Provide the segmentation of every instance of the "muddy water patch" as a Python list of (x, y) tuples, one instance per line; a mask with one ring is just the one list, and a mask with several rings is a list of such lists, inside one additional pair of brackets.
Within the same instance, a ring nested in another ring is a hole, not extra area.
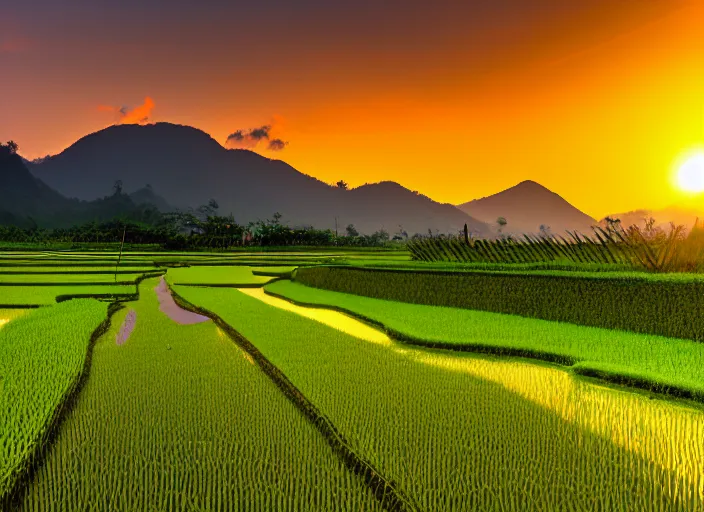
[(130, 310), (126, 316), (123, 322), (119, 331), (116, 336), (116, 345), (124, 345), (129, 338), (135, 326), (136, 322), (136, 310)]
[(176, 304), (162, 275), (158, 285), (154, 288), (159, 302), (159, 307), (160, 311), (168, 316), (173, 321), (182, 325), (190, 325), (205, 322), (210, 320), (208, 317), (185, 310), (181, 308)]

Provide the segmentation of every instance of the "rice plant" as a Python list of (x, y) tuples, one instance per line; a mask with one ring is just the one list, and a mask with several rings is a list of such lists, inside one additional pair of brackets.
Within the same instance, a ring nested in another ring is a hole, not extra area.
[(38, 309), (11, 322), (0, 331), (0, 409), (4, 412), (0, 417), (0, 503), (12, 489), (18, 479), (22, 477), (47, 436), (64, 403), (75, 388), (83, 371), (92, 334), (107, 317), (107, 305), (94, 300), (86, 299), (70, 301), (47, 308)]
[(207, 511), (376, 511), (382, 508), (362, 481), (342, 464), (319, 433), (237, 345), (210, 321), (190, 326), (179, 325), (160, 312), (154, 289), (158, 281), (154, 279), (142, 282), (139, 300), (128, 305), (137, 318), (130, 336), (121, 344), (115, 343), (124, 321), (131, 314), (127, 307), (115, 315), (111, 328), (94, 346), (90, 376), (70, 414), (65, 419), (52, 446), (45, 448), (44, 461), (28, 484), (14, 511), (142, 510)]
[(704, 497), (704, 413), (699, 409), (685, 408), (631, 393), (616, 391), (575, 379), (561, 370), (524, 363), (489, 361), (466, 354), (449, 354), (368, 342), (287, 311), (280, 310), (231, 289), (175, 288), (185, 299), (218, 314), (258, 348), (348, 438), (357, 452), (372, 462), (424, 511), (482, 510), (531, 511), (552, 510), (609, 510), (620, 511), (701, 510)]

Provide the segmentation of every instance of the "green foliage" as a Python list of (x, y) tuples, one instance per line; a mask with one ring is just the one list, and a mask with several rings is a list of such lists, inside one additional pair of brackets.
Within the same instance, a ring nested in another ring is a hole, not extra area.
[(0, 217), (0, 242), (7, 247), (13, 246), (35, 248), (61, 244), (73, 248), (86, 244), (111, 244), (118, 248), (124, 232), (126, 232), (125, 246), (144, 244), (157, 245), (167, 250), (204, 249), (217, 249), (222, 250), (238, 248), (302, 246), (309, 247), (321, 246), (360, 247), (392, 247), (388, 232), (381, 230), (369, 235), (337, 236), (334, 231), (309, 228), (292, 228), (280, 223), (281, 214), (275, 214), (273, 218), (244, 225), (237, 224), (232, 216), (207, 215), (202, 219), (202, 213), (210, 210), (198, 211), (200, 217), (191, 212), (180, 212), (160, 214), (154, 210), (146, 209), (139, 215), (100, 222), (91, 222), (70, 228), (44, 229), (33, 225), (29, 227), (4, 226)]
[(70, 301), (47, 308), (41, 308), (11, 322), (0, 331), (0, 408), (3, 412), (0, 417), (0, 501), (10, 492), (18, 478), (25, 473), (32, 458), (40, 448), (66, 400), (76, 387), (83, 370), (92, 334), (107, 317), (107, 304), (88, 299)]
[(418, 305), (377, 299), (313, 288), (289, 281), (279, 281), (266, 286), (266, 291), (303, 304), (336, 308), (382, 325), (397, 338), (419, 344), (473, 351), (522, 354), (531, 357), (558, 361), (569, 365), (578, 362), (580, 369), (614, 367), (617, 374), (630, 377), (637, 375), (648, 381), (647, 388), (657, 391), (667, 391), (675, 387), (704, 402), (704, 344), (692, 341), (546, 321), (511, 315), (444, 307)]
[(462, 272), (382, 270), (336, 267), (308, 267), (297, 269), (295, 280), (313, 287), (383, 299), (420, 304), (454, 307), (512, 314), (584, 325), (704, 341), (704, 276), (683, 274), (657, 275), (639, 273), (625, 274), (612, 273), (576, 274), (572, 272)]
[[(93, 504), (112, 510), (206, 510), (210, 511), (265, 510), (289, 511), (320, 510), (378, 511), (382, 509), (360, 479), (348, 471), (312, 425), (237, 345), (211, 322), (187, 326), (177, 325), (161, 312), (153, 290), (156, 280), (142, 282), (140, 299), (115, 315), (111, 328), (94, 346), (90, 376), (24, 495), (20, 510), (83, 510)], [(136, 312), (135, 328), (125, 344), (116, 345), (116, 336), (129, 310)]]
[[(386, 345), (364, 341), (290, 312), (279, 310), (235, 290), (175, 287), (189, 301), (215, 312), (256, 346), (348, 439), (357, 453), (369, 460), (422, 510), (438, 512), (464, 510), (639, 510), (686, 509), (696, 505), (699, 496), (696, 484), (702, 477), (697, 450), (689, 449), (702, 443), (701, 413), (687, 411), (634, 394), (618, 393), (578, 380), (559, 370), (516, 362), (489, 361), (465, 354), (430, 352), (392, 343)], [(694, 468), (681, 472), (664, 463), (668, 455), (645, 457), (642, 446), (667, 447), (667, 453), (681, 454), (683, 459), (676, 467)]]

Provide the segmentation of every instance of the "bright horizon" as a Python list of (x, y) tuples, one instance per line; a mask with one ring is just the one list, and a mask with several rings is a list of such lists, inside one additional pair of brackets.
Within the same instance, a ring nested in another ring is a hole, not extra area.
[[(194, 10), (184, 0), (174, 0), (168, 9), (128, 0), (118, 9), (81, 0), (68, 9), (47, 0), (31, 0), (7, 8), (0, 23), (0, 64), (10, 79), (0, 83), (0, 140), (16, 140), (23, 156), (31, 159), (60, 152), (80, 138), (117, 122), (169, 122), (201, 128), (225, 147), (228, 135), (267, 157), (283, 160), (302, 172), (329, 183), (342, 179), (354, 188), (366, 182), (393, 181), (441, 202), (458, 204), (495, 193), (528, 179), (542, 184), (597, 220), (608, 214), (688, 203), (699, 198), (677, 188), (674, 178), (685, 155), (704, 145), (704, 41), (700, 34), (704, 4), (690, 0), (638, 2), (576, 1), (565, 7), (539, 1), (530, 6), (515, 0), (498, 5), (483, 1), (468, 7), (440, 1), (432, 11), (412, 0), (400, 11), (365, 2), (317, 5), (312, 0), (295, 7), (276, 0), (274, 9), (250, 6), (236, 10), (216, 0), (217, 9)], [(274, 152), (246, 137), (252, 129), (270, 125), (267, 141), (280, 140)]]

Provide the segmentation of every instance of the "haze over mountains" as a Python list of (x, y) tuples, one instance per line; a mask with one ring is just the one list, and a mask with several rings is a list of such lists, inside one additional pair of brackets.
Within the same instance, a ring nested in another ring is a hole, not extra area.
[[(684, 225), (688, 230), (692, 228), (695, 222), (699, 219), (700, 225), (704, 222), (704, 205), (700, 204), (690, 204), (684, 203), (680, 205), (672, 205), (666, 208), (655, 210), (642, 209), (608, 215), (609, 217), (621, 220), (621, 225), (625, 227), (635, 225), (644, 228), (646, 219), (651, 217), (655, 219), (654, 226), (669, 231), (671, 221), (676, 225)], [(599, 224), (605, 224), (605, 219), (601, 219)]]
[(409, 234), (433, 231), (457, 233), (467, 222), (469, 230), (478, 236), (488, 235), (490, 231), (486, 224), (471, 217), (450, 204), (441, 204), (409, 190), (394, 182), (383, 182), (345, 190), (330, 185), (298, 171), (283, 161), (269, 159), (251, 151), (226, 149), (207, 134), (195, 128), (167, 123), (148, 125), (125, 125), (113, 126), (82, 138), (66, 150), (38, 164), (28, 164), (32, 173), (65, 196), (89, 200), (111, 193), (114, 182), (121, 180), (126, 192), (131, 193), (148, 185), (169, 204), (181, 208), (198, 206), (214, 199), (218, 202), (220, 215), (233, 214), (237, 223), (269, 218), (277, 211), (283, 215), (282, 221), (293, 226), (309, 225), (319, 228), (336, 228), (342, 233), (348, 224), (353, 224), (361, 233), (370, 233), (383, 228), (392, 234), (399, 230), (399, 225)]
[(476, 218), (496, 227), (496, 222), (499, 217), (506, 218), (507, 224), (501, 231), (506, 234), (539, 233), (541, 225), (549, 226), (551, 234), (564, 234), (566, 230), (577, 231), (591, 236), (592, 231), (591, 226), (597, 224), (596, 220), (579, 210), (557, 194), (533, 181), (526, 180), (510, 188), (495, 194), (458, 205), (459, 209)]

